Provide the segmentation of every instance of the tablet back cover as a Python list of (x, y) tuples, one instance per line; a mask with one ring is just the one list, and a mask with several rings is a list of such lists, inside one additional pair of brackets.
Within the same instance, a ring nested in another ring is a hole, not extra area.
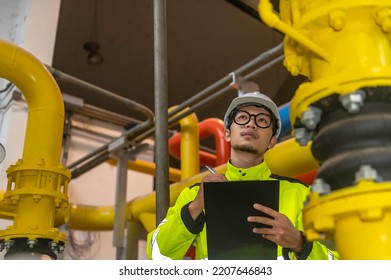
[(204, 199), (206, 219), (208, 251), (208, 258), (212, 260), (223, 260), (227, 259), (248, 260), (272, 260), (277, 259), (277, 246), (275, 243), (265, 239), (260, 235), (252, 232), (252, 228), (266, 226), (256, 223), (251, 223), (247, 221), (247, 217), (252, 215), (259, 216), (268, 216), (252, 207), (254, 203), (259, 203), (278, 211), (279, 207), (279, 182), (271, 180), (269, 181), (241, 181), (219, 182), (204, 182)]

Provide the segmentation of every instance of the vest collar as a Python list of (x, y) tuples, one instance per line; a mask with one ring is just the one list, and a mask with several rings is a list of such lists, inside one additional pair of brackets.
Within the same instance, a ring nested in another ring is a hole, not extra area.
[(251, 180), (266, 180), (270, 178), (271, 172), (268, 166), (265, 161), (255, 166), (248, 168), (240, 168), (233, 166), (228, 160), (227, 166), (227, 170), (225, 174), (226, 178), (230, 181)]

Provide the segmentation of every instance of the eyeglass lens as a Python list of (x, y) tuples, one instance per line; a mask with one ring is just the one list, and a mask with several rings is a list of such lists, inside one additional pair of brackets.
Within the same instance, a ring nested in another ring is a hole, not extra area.
[(239, 125), (245, 125), (250, 122), (251, 118), (254, 117), (255, 123), (258, 127), (263, 128), (267, 128), (271, 125), (272, 121), (272, 117), (268, 114), (262, 113), (256, 114), (258, 115), (251, 114), (246, 111), (239, 110), (236, 114), (234, 120), (235, 123)]

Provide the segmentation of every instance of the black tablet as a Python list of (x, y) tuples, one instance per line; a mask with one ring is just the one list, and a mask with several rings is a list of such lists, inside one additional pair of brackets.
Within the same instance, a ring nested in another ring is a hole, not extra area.
[(247, 217), (252, 215), (265, 216), (267, 215), (253, 208), (253, 203), (259, 203), (278, 211), (279, 207), (279, 181), (267, 180), (269, 181), (241, 181), (219, 182), (204, 182), (204, 199), (206, 219), (206, 229), (208, 249), (208, 258), (212, 260), (223, 260), (227, 259), (248, 260), (273, 260), (277, 259), (277, 246), (275, 243), (265, 239), (261, 236), (252, 232), (253, 227), (263, 227), (260, 224), (247, 222)]

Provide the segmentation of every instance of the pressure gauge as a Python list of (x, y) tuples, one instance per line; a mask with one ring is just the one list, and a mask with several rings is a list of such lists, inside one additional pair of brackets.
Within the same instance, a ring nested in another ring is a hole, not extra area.
[(0, 163), (3, 161), (6, 155), (6, 151), (3, 145), (0, 143)]

